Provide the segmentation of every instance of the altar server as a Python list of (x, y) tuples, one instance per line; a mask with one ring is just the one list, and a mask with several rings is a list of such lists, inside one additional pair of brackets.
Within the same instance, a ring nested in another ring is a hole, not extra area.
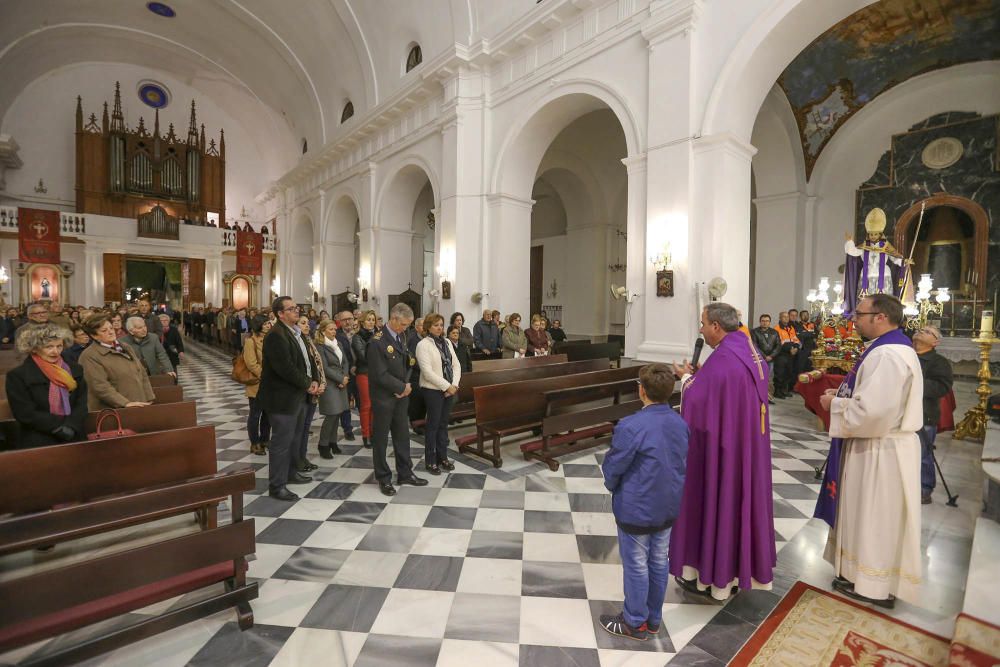
[(834, 588), (851, 598), (892, 609), (896, 597), (916, 604), (921, 580), (920, 471), (921, 447), (916, 433), (923, 425), (923, 379), (919, 360), (907, 336), (898, 328), (903, 322), (903, 304), (892, 295), (876, 294), (862, 299), (852, 315), (859, 333), (870, 342), (840, 389), (828, 391), (821, 399), (822, 407), (830, 412), (830, 436), (843, 439), (838, 461), (832, 446), (823, 491), (836, 501), (836, 517), (828, 539), (825, 557), (835, 568)]
[(721, 302), (707, 305), (701, 315), (701, 334), (714, 351), (698, 370), (686, 363), (674, 366), (675, 375), (683, 375), (681, 413), (690, 430), (685, 486), (679, 514), (670, 538), (670, 571), (684, 590), (725, 601), (734, 589), (771, 588), (776, 557), (774, 533), (768, 398), (768, 365), (745, 334), (738, 330), (739, 320), (736, 308)]

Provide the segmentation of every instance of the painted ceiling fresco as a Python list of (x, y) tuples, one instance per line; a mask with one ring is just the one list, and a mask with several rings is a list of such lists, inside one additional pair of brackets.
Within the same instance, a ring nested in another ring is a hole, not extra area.
[(808, 178), (822, 150), (839, 127), (867, 103), (886, 90), (919, 74), (967, 62), (1000, 59), (1000, 0), (882, 0), (848, 17), (824, 33), (794, 59), (778, 79), (795, 114), (802, 144)]

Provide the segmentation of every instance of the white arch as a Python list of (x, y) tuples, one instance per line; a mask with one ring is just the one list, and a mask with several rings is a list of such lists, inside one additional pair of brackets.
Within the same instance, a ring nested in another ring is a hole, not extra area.
[(525, 199), (529, 197), (535, 174), (545, 152), (560, 131), (586, 113), (608, 107), (615, 115), (624, 133), (628, 157), (645, 152), (645, 141), (640, 128), (624, 97), (612, 87), (603, 82), (591, 79), (574, 79), (565, 81), (538, 97), (509, 129), (499, 151), (490, 182), (492, 192), (511, 195)]
[[(324, 212), (322, 228), (320, 232), (320, 243), (336, 242), (330, 231), (338, 221), (334, 219), (342, 202), (346, 199), (351, 202), (360, 219), (362, 209), (360, 202), (360, 198), (352, 187), (346, 185), (338, 187), (326, 195), (329, 202)], [(355, 221), (352, 219), (349, 234), (353, 237)]]
[(709, 98), (701, 127), (701, 134), (705, 136), (727, 131), (746, 142), (750, 141), (753, 125), (764, 99), (780, 74), (794, 58), (816, 38), (838, 22), (877, 0), (775, 0), (772, 5), (761, 14), (744, 34), (730, 54), (718, 77)]
[[(424, 157), (418, 154), (412, 153), (404, 156), (395, 164), (392, 173), (384, 179), (379, 188), (372, 222), (374, 226), (382, 227), (382, 217), (385, 206), (385, 201), (391, 187), (395, 182), (400, 174), (409, 167), (415, 167), (423, 171), (432, 188), (435, 209), (440, 209), (440, 190), (438, 176), (429, 163)], [(421, 184), (413, 193), (411, 202), (415, 202), (423, 185)], [(410, 229), (410, 221), (408, 217), (405, 228)]]

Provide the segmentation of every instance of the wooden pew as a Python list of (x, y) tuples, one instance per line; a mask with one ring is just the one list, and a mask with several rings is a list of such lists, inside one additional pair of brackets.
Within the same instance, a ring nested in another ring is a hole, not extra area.
[[(604, 367), (600, 360), (588, 360), (588, 361), (538, 365), (494, 371), (476, 371), (463, 375), (460, 380), (459, 391), (456, 395), (456, 400), (451, 412), (450, 422), (458, 422), (475, 416), (474, 389), (480, 386), (513, 382), (600, 370)], [(413, 421), (412, 427), (418, 428), (424, 424), (425, 420)]]
[(570, 361), (576, 361), (592, 359), (606, 359), (617, 367), (621, 368), (621, 362), (622, 352), (619, 343), (592, 343), (585, 345), (573, 345), (560, 351), (564, 351)]
[[(476, 387), (474, 393), (476, 420), (476, 435), (455, 439), (460, 452), (475, 454), (492, 462), (495, 467), (501, 467), (500, 440), (504, 437), (532, 431), (541, 431), (548, 407), (548, 401), (544, 392), (629, 380), (635, 383), (641, 366), (628, 367), (523, 381), (505, 384)], [(485, 442), (488, 436), (492, 441), (492, 454), (485, 451)]]
[[(0, 582), (0, 651), (6, 651), (98, 622), (207, 586), (224, 582), (225, 590), (191, 604), (114, 629), (81, 644), (42, 649), (41, 657), (24, 664), (72, 664), (228, 608), (235, 608), (241, 630), (253, 625), (249, 601), (257, 596), (257, 585), (246, 583), (246, 556), (254, 551), (254, 521), (243, 519), (243, 494), (256, 486), (252, 468), (216, 473), (214, 427), (205, 426), (142, 434), (98, 443), (82, 442), (0, 454), (0, 507), (14, 515), (0, 520), (0, 554), (11, 554), (196, 511), (201, 521), (200, 531), (73, 563)], [(215, 520), (216, 504), (227, 496), (231, 499), (232, 523), (219, 528)]]
[(172, 386), (177, 384), (177, 380), (175, 377), (168, 374), (158, 374), (156, 375), (152, 375), (148, 378), (152, 387), (165, 386)]
[[(612, 431), (618, 420), (635, 412), (642, 408), (642, 402), (638, 398), (638, 385), (632, 378), (613, 382), (545, 391), (546, 408), (541, 427), (541, 438), (521, 444), (520, 448), (526, 460), (537, 459), (546, 463), (552, 471), (558, 470), (559, 464), (555, 457), (610, 442)], [(566, 407), (586, 402), (587, 406), (575, 410)], [(634, 397), (626, 401), (623, 397)]]
[(154, 402), (158, 404), (169, 403), (177, 403), (183, 401), (183, 388), (178, 385), (172, 385), (168, 386), (152, 386), (155, 398)]
[(481, 360), (472, 361), (473, 372), (502, 370), (509, 369), (552, 364), (565, 363), (569, 361), (565, 354), (552, 354), (552, 355), (529, 357), (523, 357), (518, 359), (488, 358)]
[[(145, 433), (197, 426), (196, 401), (181, 401), (176, 403), (162, 404), (158, 403), (143, 407), (122, 408), (118, 410), (123, 428), (132, 430), (138, 433)], [(97, 431), (97, 419), (100, 411), (89, 413), (85, 421), (85, 432), (89, 434)], [(109, 430), (115, 427), (115, 422), (113, 418), (105, 420), (104, 429)]]

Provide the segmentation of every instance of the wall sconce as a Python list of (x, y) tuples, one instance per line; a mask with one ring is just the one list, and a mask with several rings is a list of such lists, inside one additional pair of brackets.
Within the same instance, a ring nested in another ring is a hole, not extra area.
[(449, 247), (441, 247), (441, 263), (438, 267), (438, 273), (441, 279), (441, 298), (445, 300), (451, 299), (451, 287), (452, 267), (454, 263), (454, 250)]
[(312, 292), (312, 301), (315, 303), (319, 301), (318, 289), (320, 281), (320, 276), (318, 272), (314, 272), (311, 277), (309, 284), (310, 289)]
[(272, 281), (270, 287), (272, 293), (277, 297), (280, 293), (280, 277), (275, 277)]
[(659, 297), (674, 297), (674, 279), (672, 267), (672, 256), (669, 242), (664, 243), (663, 249), (659, 254), (651, 255), (649, 259), (651, 263), (656, 271), (656, 295)]
[(369, 300), (369, 269), (368, 265), (362, 265), (359, 271), (359, 274), (357, 279), (362, 302), (367, 303)]

